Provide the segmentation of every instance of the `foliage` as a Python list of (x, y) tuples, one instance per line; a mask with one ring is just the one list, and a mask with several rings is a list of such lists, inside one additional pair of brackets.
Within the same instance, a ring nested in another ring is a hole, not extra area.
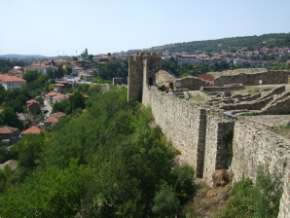
[(231, 217), (242, 218), (254, 217), (261, 218), (276, 218), (278, 214), (279, 208), (279, 202), (281, 195), (282, 191), (280, 182), (274, 177), (269, 175), (268, 173), (264, 173), (262, 169), (259, 169), (257, 175), (256, 180), (256, 184), (253, 184), (251, 180), (245, 179), (240, 182), (236, 183), (233, 188), (231, 196), (227, 205), (225, 209), (221, 213), (218, 217), (221, 218), (233, 218)]
[[(66, 119), (54, 129), (38, 137), (26, 137), (15, 146), (21, 166), (14, 174), (20, 175), (19, 180), (5, 186), (5, 190), (0, 196), (0, 214), (4, 217), (29, 217), (33, 216), (38, 217), (74, 217), (78, 215), (82, 217), (162, 217), (166, 216), (173, 217), (179, 213), (187, 200), (194, 194), (193, 171), (188, 167), (179, 167), (175, 165), (175, 151), (166, 142), (159, 128), (149, 128), (152, 119), (150, 111), (145, 110), (138, 105), (127, 103), (125, 90), (113, 90), (104, 94), (97, 94), (88, 99), (88, 107), (83, 113), (70, 119)], [(164, 205), (163, 199), (167, 200)]]
[(161, 189), (156, 195), (154, 199), (154, 201), (153, 212), (160, 215), (160, 217), (175, 217), (175, 215), (177, 212), (179, 208), (180, 203), (176, 195), (176, 194), (173, 189), (169, 186), (164, 185), (164, 186), (161, 187)]
[(13, 149), (18, 155), (18, 157), (19, 165), (24, 168), (29, 169), (34, 169), (39, 163), (40, 155), (43, 145), (44, 141), (43, 135), (28, 135), (23, 137), (23, 138), (19, 143), (15, 145)]
[(98, 71), (97, 76), (98, 76), (103, 80), (112, 81), (113, 77), (122, 77), (126, 78), (128, 74), (128, 62), (124, 60), (117, 59), (113, 59), (108, 62), (104, 63), (101, 63), (97, 65)]
[(6, 58), (4, 59), (0, 59), (0, 72), (7, 72), (12, 68), (15, 66), (23, 66), (27, 64), (25, 61), (15, 60), (10, 59)]
[(220, 71), (237, 68), (238, 67), (224, 61), (220, 61), (213, 63), (208, 63), (188, 64), (178, 64), (176, 59), (172, 58), (169, 58), (171, 59), (161, 61), (161, 65), (162, 69), (166, 70), (176, 76), (186, 76), (190, 75), (197, 76), (207, 72), (215, 72)]
[(85, 99), (83, 95), (79, 92), (78, 91), (76, 92), (70, 96), (68, 100), (66, 100), (59, 102), (55, 104), (54, 104), (53, 108), (53, 112), (63, 112), (67, 114), (70, 114), (81, 109), (85, 108)]
[(0, 114), (0, 125), (2, 125), (2, 126), (6, 125), (19, 128), (21, 129), (23, 126), (21, 122), (19, 120), (15, 112), (12, 108), (8, 107), (6, 107)]

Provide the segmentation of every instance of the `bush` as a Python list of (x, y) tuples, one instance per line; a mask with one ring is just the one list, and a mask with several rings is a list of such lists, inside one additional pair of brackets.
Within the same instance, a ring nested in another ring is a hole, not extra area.
[(88, 109), (76, 116), (72, 116), (56, 128), (39, 136), (24, 137), (15, 147), (18, 155), (20, 166), (15, 174), (13, 183), (5, 182), (5, 190), (0, 196), (0, 207), (1, 215), (5, 217), (30, 217), (32, 213), (39, 217), (74, 217), (78, 215), (82, 217), (174, 217), (180, 214), (183, 206), (194, 192), (193, 171), (188, 167), (175, 167), (175, 151), (165, 140), (159, 128), (149, 128), (152, 117), (150, 112), (135, 104), (128, 104), (126, 98), (126, 89), (114, 90), (90, 97)]
[(278, 214), (279, 208), (279, 204), (281, 196), (281, 184), (275, 177), (271, 176), (267, 173), (263, 172), (263, 170), (259, 168), (256, 179), (256, 185), (251, 180), (247, 179), (243, 179), (242, 181), (235, 184), (232, 190), (231, 196), (229, 200), (225, 209), (219, 214), (218, 218), (233, 218), (231, 217), (240, 218), (246, 218), (250, 217), (261, 218), (276, 218)]
[(164, 185), (161, 188), (161, 189), (156, 195), (154, 199), (154, 205), (152, 209), (154, 213), (159, 215), (161, 217), (175, 217), (180, 206), (180, 203), (177, 197), (175, 192), (170, 186)]

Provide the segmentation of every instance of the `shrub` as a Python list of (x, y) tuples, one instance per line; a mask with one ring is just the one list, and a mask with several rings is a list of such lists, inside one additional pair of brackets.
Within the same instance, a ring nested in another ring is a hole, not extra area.
[(279, 203), (281, 196), (282, 191), (280, 181), (279, 183), (278, 179), (265, 172), (260, 168), (257, 172), (256, 183), (255, 185), (250, 179), (245, 179), (235, 184), (232, 190), (231, 196), (228, 202), (226, 208), (216, 217), (221, 218), (233, 218), (231, 217), (240, 218), (247, 218), (251, 217), (260, 218), (276, 218), (278, 214), (279, 208)]

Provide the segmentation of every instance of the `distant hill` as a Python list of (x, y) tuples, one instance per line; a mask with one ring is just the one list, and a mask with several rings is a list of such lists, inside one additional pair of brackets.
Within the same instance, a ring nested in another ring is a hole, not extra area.
[(3, 55), (0, 55), (0, 59), (5, 60), (22, 61), (30, 61), (40, 59), (44, 59), (47, 57), (40, 55), (27, 55), (11, 54), (7, 54)]
[(276, 34), (266, 34), (258, 36), (254, 36), (236, 37), (213, 40), (198, 41), (179, 43), (171, 44), (160, 46), (153, 47), (149, 50), (160, 52), (168, 51), (169, 53), (182, 52), (194, 53), (205, 52), (211, 52), (230, 51), (234, 51), (239, 49), (246, 48), (250, 50), (254, 50), (262, 47), (266, 47), (270, 48), (275, 47), (290, 47), (290, 33), (278, 33)]

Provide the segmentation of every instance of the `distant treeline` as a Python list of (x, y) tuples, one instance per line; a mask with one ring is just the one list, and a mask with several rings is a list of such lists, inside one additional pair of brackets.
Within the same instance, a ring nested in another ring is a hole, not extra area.
[(270, 48), (275, 47), (290, 47), (290, 33), (280, 33), (278, 34), (267, 34), (259, 36), (234, 37), (230, 38), (226, 38), (214, 40), (197, 41), (180, 43), (172, 44), (161, 46), (153, 47), (152, 50), (160, 52), (164, 51), (175, 52), (186, 52), (190, 53), (201, 52), (218, 52), (223, 50), (226, 51), (234, 51), (242, 48), (246, 48), (250, 50), (254, 50), (262, 47), (266, 47)]
[(0, 72), (4, 72), (4, 73), (8, 71), (15, 66), (23, 66), (27, 64), (26, 62), (18, 60), (2, 59), (0, 59)]

